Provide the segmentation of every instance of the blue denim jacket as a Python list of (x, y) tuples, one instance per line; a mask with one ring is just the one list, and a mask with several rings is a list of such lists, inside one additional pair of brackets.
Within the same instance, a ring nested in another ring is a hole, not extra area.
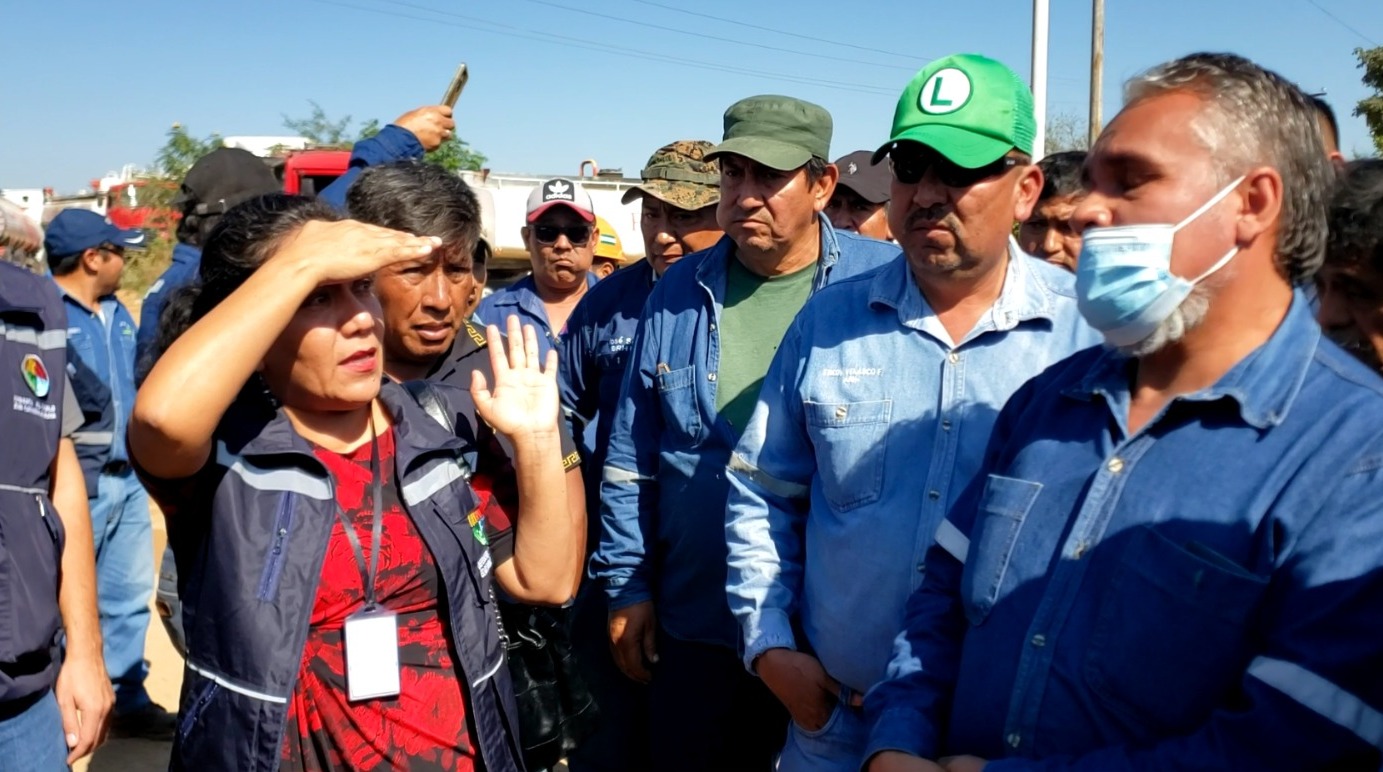
[(157, 336), (158, 322), (163, 309), (176, 290), (198, 279), (201, 251), (196, 247), (180, 242), (174, 246), (170, 265), (149, 288), (142, 300), (139, 325), (136, 337), (136, 355), (137, 371), (142, 372), (146, 365), (146, 359), (152, 356)]
[[(564, 330), (552, 329), (542, 300), (537, 291), (535, 281), (531, 274), (517, 282), (484, 298), (476, 307), (475, 316), (485, 325), (493, 324), (505, 331), (509, 315), (517, 315), (522, 325), (532, 325), (537, 333), (540, 357), (545, 357), (547, 352), (556, 348)], [(587, 289), (596, 286), (598, 278), (592, 273), (587, 273)]]
[(350, 187), (366, 167), (412, 159), (422, 159), (425, 154), (424, 148), (413, 133), (395, 124), (387, 124), (374, 136), (354, 143), (347, 171), (318, 194), (318, 199), (324, 201), (340, 210), (346, 210), (346, 196)]
[[(613, 609), (653, 599), (660, 624), (676, 638), (735, 647), (738, 635), (725, 598), (726, 546), (724, 533), (725, 469), (738, 433), (717, 415), (715, 388), (721, 348), (717, 331), (725, 292), (728, 260), (733, 259), (735, 244), (728, 236), (709, 249), (686, 257), (668, 269), (649, 297), (624, 377), (601, 485), (602, 540), (591, 562), (591, 575), (603, 581)], [(899, 255), (897, 246), (835, 230), (820, 217), (821, 247), (814, 288), (874, 269)]]
[[(99, 314), (58, 288), (67, 311), (68, 329), (69, 368), (84, 368), (96, 377), (91, 379), (72, 378), (73, 387), (85, 413), (95, 413), (96, 402), (108, 401), (113, 419), (113, 429), (102, 423), (99, 431), (91, 431), (92, 425), (100, 420), (88, 415), (88, 422), (72, 437), (81, 456), (83, 449), (99, 448), (106, 462), (128, 462), (125, 439), (125, 429), (133, 407), (136, 389), (134, 379), (136, 348), (136, 325), (132, 316), (113, 294), (100, 299)], [(99, 394), (82, 394), (79, 390), (97, 388)]]
[(642, 311), (657, 278), (648, 260), (641, 260), (614, 273), (594, 286), (573, 310), (559, 345), (559, 384), (563, 406), (581, 450), (588, 514), (588, 550), (593, 549), (599, 540), (599, 485), (626, 363), (630, 354)]
[[(1072, 274), (1013, 249), (1000, 297), (964, 338), (954, 343), (920, 291), (905, 257), (876, 272), (833, 284), (811, 298), (788, 331), (765, 380), (756, 409), (731, 460), (726, 535), (729, 546), (728, 597), (740, 625), (746, 665), (769, 648), (809, 648), (833, 677), (861, 694), (883, 677), (908, 596), (922, 583), (924, 555), (944, 514), (979, 470), (993, 423), (1006, 400), (1031, 376), (1100, 339), (1076, 311)], [(798, 622), (806, 635), (805, 647), (793, 632)]]
[(983, 474), (939, 527), (922, 588), (911, 597), (887, 680), (869, 694), (865, 707), (873, 724), (869, 753), (892, 748), (929, 756), (965, 752), (997, 760), (988, 770), (1251, 770), (1378, 769), (1383, 738), (1383, 438), (1383, 381), (1323, 337), (1300, 296), (1271, 338), (1208, 388), (1176, 399), (1136, 434), (1127, 433), (1131, 362), (1097, 347), (1053, 367), (1019, 391), (999, 416)]

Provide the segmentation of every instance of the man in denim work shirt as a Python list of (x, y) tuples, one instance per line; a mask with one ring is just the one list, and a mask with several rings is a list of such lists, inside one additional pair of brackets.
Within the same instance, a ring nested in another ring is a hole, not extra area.
[(838, 173), (828, 162), (832, 120), (822, 107), (795, 99), (768, 95), (742, 99), (725, 112), (723, 142), (704, 156), (720, 165), (720, 196), (716, 217), (727, 236), (710, 249), (682, 258), (657, 281), (644, 308), (625, 374), (603, 472), (601, 541), (591, 560), (591, 576), (601, 581), (610, 602), (610, 638), (618, 665), (632, 679), (649, 682), (651, 767), (660, 771), (768, 769), (781, 743), (788, 719), (773, 696), (743, 669), (736, 652), (737, 630), (725, 600), (726, 550), (723, 528), (727, 462), (757, 399), (759, 385), (785, 330), (808, 296), (827, 284), (890, 262), (898, 253), (896, 246), (835, 230), (823, 215)]
[(790, 328), (764, 382), (756, 409), (729, 465), (731, 488), (727, 510), (730, 605), (741, 626), (744, 661), (788, 708), (794, 719), (778, 767), (782, 772), (859, 770), (867, 733), (858, 698), (883, 676), (908, 596), (922, 582), (924, 553), (950, 504), (978, 470), (994, 419), (1009, 396), (1041, 369), (1100, 340), (1077, 313), (1071, 274), (1023, 256), (1010, 239), (1012, 222), (1026, 220), (1042, 186), (1042, 174), (1031, 161), (1035, 127), (1030, 90), (1007, 66), (982, 56), (962, 55), (937, 60), (919, 72), (900, 97), (889, 142), (872, 159), (892, 158), (890, 226), (905, 254), (880, 270), (836, 283), (813, 296)]
[(1073, 216), (1083, 235), (1076, 294), (1082, 314), (1111, 345), (1078, 353), (1024, 385), (1001, 411), (981, 475), (939, 526), (921, 589), (911, 597), (888, 677), (867, 696), (869, 770), (1338, 770), (1379, 770), (1383, 725), (1383, 380), (1323, 336), (1297, 286), (1320, 265), (1326, 235), (1325, 202), (1332, 175), (1310, 101), (1287, 81), (1236, 55), (1197, 54), (1159, 66), (1128, 83), (1126, 106), (1099, 137), (1084, 168), (1090, 191)]

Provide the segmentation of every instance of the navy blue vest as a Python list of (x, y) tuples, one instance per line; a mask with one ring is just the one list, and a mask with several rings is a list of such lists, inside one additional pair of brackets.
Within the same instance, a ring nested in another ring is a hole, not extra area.
[(43, 692), (54, 684), (59, 663), (57, 643), (59, 629), (58, 584), (64, 537), (62, 523), (48, 496), (51, 465), (56, 456), (61, 433), (66, 361), (66, 314), (52, 282), (6, 263), (0, 263), (0, 382), (7, 390), (0, 405), (0, 524), (0, 703)]
[[(329, 536), (337, 515), (332, 477), (282, 413), (238, 402), (221, 422), (208, 466), (193, 479), (179, 483), (145, 479), (151, 492), (168, 513), (169, 535), (177, 564), (188, 650), (177, 734), (171, 764), (172, 770), (277, 770), (286, 722), (287, 703), (295, 686)], [(492, 772), (516, 772), (521, 769), (512, 689), (489, 590), (494, 566), (487, 547), (475, 537), (466, 517), (479, 504), (457, 461), (475, 450), (463, 439), (446, 433), (397, 383), (385, 383), (380, 396), (395, 420), (396, 465), (403, 505), (435, 559), (444, 587), (445, 603), (476, 742), (484, 767)], [(456, 409), (458, 392), (441, 386), (444, 398)]]

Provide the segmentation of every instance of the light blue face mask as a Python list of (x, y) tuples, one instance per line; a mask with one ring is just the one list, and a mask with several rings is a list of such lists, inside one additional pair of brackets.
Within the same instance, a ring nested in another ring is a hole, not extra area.
[(1089, 228), (1084, 233), (1077, 267), (1076, 290), (1079, 311), (1088, 323), (1103, 334), (1113, 346), (1130, 346), (1143, 340), (1153, 333), (1162, 322), (1171, 316), (1197, 285), (1228, 263), (1238, 252), (1237, 245), (1197, 278), (1189, 280), (1171, 273), (1170, 266), (1175, 234), (1226, 197), (1245, 177), (1240, 177), (1221, 190), (1201, 207), (1177, 224), (1143, 224)]

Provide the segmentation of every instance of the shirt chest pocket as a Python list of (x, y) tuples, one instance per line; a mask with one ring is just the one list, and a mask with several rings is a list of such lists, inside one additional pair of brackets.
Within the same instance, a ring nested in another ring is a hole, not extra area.
[(990, 474), (987, 480), (972, 532), (962, 582), (962, 596), (966, 615), (971, 624), (978, 626), (984, 622), (998, 599), (1021, 528), (1042, 488), (1041, 483)]
[(1252, 633), (1249, 619), (1266, 589), (1267, 581), (1199, 542), (1178, 544), (1145, 525), (1129, 532), (1121, 558), (1102, 590), (1083, 668), (1085, 681), (1108, 707), (1140, 730), (1147, 740), (1185, 733), (1200, 725), (1237, 686), (1248, 663), (1247, 643)]
[(804, 402), (806, 425), (816, 453), (818, 472), (824, 495), (831, 507), (838, 512), (845, 512), (877, 501), (881, 495), (888, 430), (891, 415), (892, 399), (844, 403)]
[(69, 358), (78, 360), (83, 363), (89, 368), (93, 368), (97, 365), (95, 361), (96, 353), (96, 343), (86, 329), (79, 327), (69, 327), (68, 335)]
[(681, 446), (691, 445), (699, 438), (702, 426), (695, 387), (695, 366), (655, 374), (654, 380), (665, 426), (665, 433), (670, 436)]

